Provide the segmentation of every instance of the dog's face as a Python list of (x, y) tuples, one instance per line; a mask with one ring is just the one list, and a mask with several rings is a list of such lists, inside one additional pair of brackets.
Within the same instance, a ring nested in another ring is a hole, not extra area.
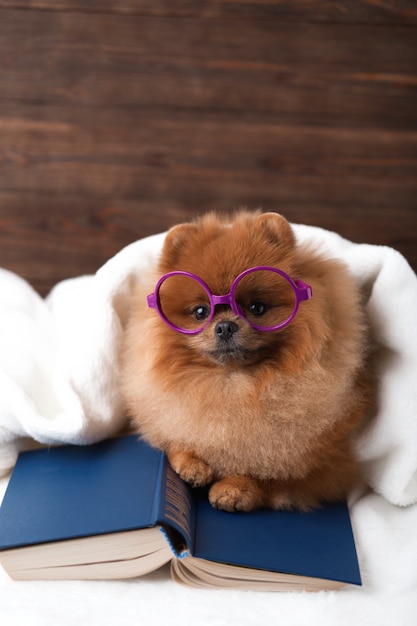
[[(170, 275), (162, 284), (158, 293), (161, 312), (177, 332), (183, 331), (187, 336), (185, 340), (189, 347), (219, 363), (225, 363), (232, 360), (251, 361), (265, 356), (265, 350), (285, 335), (271, 336), (273, 329), (291, 316), (295, 303), (295, 295), (290, 283), (279, 274), (267, 269), (257, 269), (246, 274), (242, 273), (236, 278), (231, 271), (225, 271), (221, 281), (214, 276), (202, 286), (199, 277), (180, 274)], [(220, 295), (221, 304), (213, 302)], [(270, 331), (260, 330), (269, 327)]]
[[(294, 307), (294, 292), (287, 282), (279, 276), (267, 271), (257, 271), (246, 276), (237, 283), (234, 298), (238, 313), (227, 304), (211, 306), (209, 296), (199, 282), (189, 277), (174, 276), (164, 282), (161, 287), (160, 296), (163, 312), (173, 325), (192, 332), (203, 327), (201, 332), (188, 334), (177, 332), (159, 320), (158, 334), (172, 347), (178, 347), (193, 360), (202, 362), (206, 359), (213, 364), (250, 365), (264, 360), (273, 355), (276, 360), (277, 347), (291, 344), (291, 336), (297, 333), (294, 321), (280, 330), (262, 331), (253, 326), (270, 327), (289, 317)], [(277, 214), (251, 214), (243, 213), (229, 225), (212, 215), (197, 223), (180, 225), (172, 229), (167, 236), (158, 270), (162, 274), (175, 271), (189, 272), (200, 278), (214, 295), (221, 296), (229, 293), (235, 279), (244, 271), (255, 266), (273, 266), (291, 275), (293, 255), (295, 244), (291, 227), (285, 219)]]

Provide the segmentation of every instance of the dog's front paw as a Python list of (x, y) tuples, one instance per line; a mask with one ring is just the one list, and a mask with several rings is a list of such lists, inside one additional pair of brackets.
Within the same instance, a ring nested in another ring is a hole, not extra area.
[(215, 483), (210, 489), (209, 494), (209, 501), (215, 508), (229, 512), (244, 511), (249, 511), (264, 506), (265, 495), (261, 484), (254, 479), (242, 476), (229, 476)]
[(179, 451), (168, 454), (168, 458), (171, 465), (174, 470), (182, 479), (190, 484), (194, 487), (202, 487), (212, 482), (214, 478), (214, 472), (210, 466), (203, 461), (187, 451)]

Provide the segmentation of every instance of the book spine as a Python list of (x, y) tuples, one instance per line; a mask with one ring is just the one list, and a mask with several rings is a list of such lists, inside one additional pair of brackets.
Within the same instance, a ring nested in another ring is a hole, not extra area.
[[(161, 473), (159, 483), (160, 487), (156, 502), (155, 518), (157, 522), (163, 524), (163, 532), (168, 539), (171, 547), (176, 556), (181, 557), (188, 553), (191, 550), (193, 541), (193, 519), (191, 489), (172, 469), (165, 455), (161, 460)], [(170, 528), (180, 535), (180, 540), (170, 532)]]

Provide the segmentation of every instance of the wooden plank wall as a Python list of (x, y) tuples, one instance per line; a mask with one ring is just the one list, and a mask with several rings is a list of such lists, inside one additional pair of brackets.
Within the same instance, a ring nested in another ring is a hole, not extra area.
[(334, 230), (355, 241), (390, 245), (400, 250), (417, 270), (417, 2), (395, 0), (343, 1), (213, 0), (0, 0), (0, 265), (26, 277), (42, 295), (63, 278), (92, 272), (127, 243), (214, 208), (225, 212), (240, 205), (282, 212), (288, 219)]

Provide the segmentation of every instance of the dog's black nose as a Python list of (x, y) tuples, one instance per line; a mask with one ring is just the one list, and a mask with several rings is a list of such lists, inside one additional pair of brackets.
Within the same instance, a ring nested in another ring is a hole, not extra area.
[(239, 329), (238, 325), (232, 321), (221, 321), (216, 324), (215, 328), (215, 332), (218, 338), (223, 341), (228, 341)]

